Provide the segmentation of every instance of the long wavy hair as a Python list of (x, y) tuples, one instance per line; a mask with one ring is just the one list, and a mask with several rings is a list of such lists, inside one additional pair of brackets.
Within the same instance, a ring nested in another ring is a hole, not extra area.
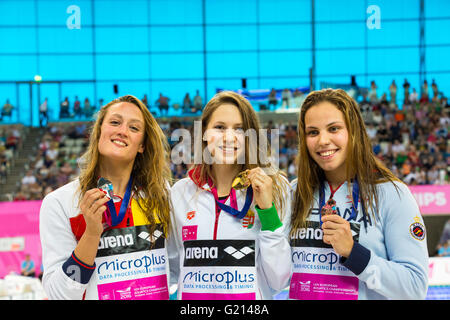
[(143, 116), (145, 125), (143, 145), (144, 149), (143, 153), (137, 153), (133, 166), (131, 175), (133, 176), (132, 188), (136, 201), (145, 215), (149, 223), (149, 230), (151, 235), (155, 231), (157, 221), (161, 224), (166, 235), (170, 229), (170, 206), (168, 186), (171, 180), (171, 173), (168, 160), (169, 150), (167, 139), (158, 124), (145, 105), (137, 98), (131, 95), (126, 95), (116, 99), (101, 107), (97, 114), (90, 132), (89, 144), (86, 151), (82, 156), (80, 163), (79, 190), (81, 199), (88, 189), (97, 188), (97, 180), (99, 176), (100, 161), (100, 157), (98, 149), (98, 144), (101, 133), (101, 127), (109, 108), (113, 105), (123, 102), (130, 103), (138, 107)]
[[(207, 104), (202, 112), (201, 121), (201, 125), (202, 131), (200, 139), (194, 142), (195, 154), (204, 155), (203, 150), (208, 151), (207, 147), (207, 143), (203, 138), (212, 115), (221, 105), (228, 104), (236, 106), (241, 114), (243, 129), (247, 133), (249, 129), (253, 129), (256, 135), (251, 138), (246, 134), (245, 137), (245, 163), (241, 164), (240, 172), (249, 169), (260, 167), (271, 177), (273, 184), (273, 195), (274, 203), (278, 213), (282, 215), (285, 204), (285, 198), (284, 194), (289, 187), (287, 179), (283, 178), (284, 174), (270, 161), (271, 153), (271, 149), (270, 144), (267, 140), (267, 135), (261, 133), (261, 126), (257, 115), (249, 101), (243, 96), (232, 91), (222, 91), (214, 96)], [(214, 187), (217, 183), (212, 173), (212, 165), (204, 162), (202, 157), (202, 162), (194, 164), (189, 173), (190, 176), (198, 186), (202, 186), (211, 179)]]
[(400, 181), (382, 162), (375, 157), (357, 102), (342, 89), (322, 89), (308, 94), (301, 108), (298, 125), (298, 135), (299, 141), (297, 163), (298, 175), (297, 186), (293, 199), (292, 225), (291, 234), (298, 228), (305, 227), (313, 202), (314, 191), (318, 190), (320, 184), (325, 178), (325, 173), (310, 155), (306, 144), (305, 115), (309, 109), (323, 102), (329, 102), (338, 108), (342, 113), (344, 117), (349, 136), (346, 159), (347, 184), (350, 192), (351, 180), (356, 176), (359, 184), (360, 200), (363, 211), (370, 209), (375, 222), (379, 196), (376, 185), (390, 180), (398, 190), (393, 181)]

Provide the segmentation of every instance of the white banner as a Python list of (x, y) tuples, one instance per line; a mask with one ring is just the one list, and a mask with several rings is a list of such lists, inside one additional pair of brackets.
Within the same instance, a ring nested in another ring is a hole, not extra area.
[(2, 252), (23, 251), (25, 247), (25, 238), (23, 237), (2, 237), (4, 238), (0, 238), (0, 252)]
[(435, 286), (450, 285), (450, 257), (430, 257), (429, 260), (429, 286)]

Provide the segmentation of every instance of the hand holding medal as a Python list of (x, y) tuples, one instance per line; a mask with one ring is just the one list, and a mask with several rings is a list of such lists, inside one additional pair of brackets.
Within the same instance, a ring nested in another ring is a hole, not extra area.
[(97, 184), (99, 189), (107, 194), (108, 201), (107, 202), (108, 211), (105, 211), (105, 221), (106, 227), (113, 227), (119, 224), (123, 219), (126, 213), (130, 201), (131, 195), (132, 177), (130, 177), (126, 189), (124, 197), (123, 197), (119, 212), (117, 214), (114, 202), (114, 198), (113, 187), (112, 183), (108, 180), (104, 178), (99, 178)]
[(256, 203), (260, 209), (266, 209), (272, 207), (272, 180), (259, 166), (257, 168), (246, 170), (238, 174), (232, 184), (232, 187), (237, 190), (246, 188), (251, 185), (254, 191), (254, 198)]
[(86, 227), (85, 234), (92, 236), (99, 236), (103, 233), (104, 227), (103, 229), (102, 219), (103, 215), (107, 208), (105, 205), (109, 200), (109, 198), (102, 191), (97, 188), (94, 188), (87, 191), (84, 195), (80, 203), (80, 209), (86, 223)]
[[(102, 177), (100, 178), (99, 178), (97, 182), (97, 186), (100, 190), (104, 192), (106, 196), (109, 200), (113, 200), (114, 196), (112, 183), (108, 180)], [(111, 215), (108, 209), (104, 212), (104, 217), (105, 219), (104, 228), (108, 228), (108, 227), (112, 226), (112, 222)]]
[(349, 222), (344, 219), (337, 214), (336, 206), (336, 202), (334, 199), (330, 198), (321, 210), (322, 228), (324, 233), (323, 238), (324, 243), (332, 245), (335, 252), (342, 256), (347, 257), (350, 255), (351, 250), (353, 246), (353, 238), (351, 233), (350, 226)]

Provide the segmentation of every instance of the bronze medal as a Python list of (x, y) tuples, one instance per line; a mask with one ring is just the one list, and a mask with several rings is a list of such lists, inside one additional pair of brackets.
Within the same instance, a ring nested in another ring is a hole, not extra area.
[(336, 205), (336, 203), (334, 199), (330, 198), (327, 202), (322, 208), (321, 213), (322, 216), (333, 214), (337, 214)]

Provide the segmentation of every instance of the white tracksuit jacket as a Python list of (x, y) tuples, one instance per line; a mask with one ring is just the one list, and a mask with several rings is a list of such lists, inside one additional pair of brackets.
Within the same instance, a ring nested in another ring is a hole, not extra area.
[[(215, 199), (207, 183), (200, 188), (188, 177), (177, 182), (171, 189), (171, 199), (173, 207), (172, 224), (173, 228), (168, 243), (168, 248), (172, 281), (178, 284), (178, 299), (198, 300), (203, 299), (273, 299), (273, 295), (287, 287), (291, 273), (291, 251), (288, 238), (291, 207), (290, 192), (286, 192), (285, 206), (282, 215), (280, 226), (274, 230), (262, 230), (260, 215), (264, 214), (264, 210), (256, 209), (254, 200), (247, 214), (243, 219), (239, 219), (226, 212), (218, 210), (217, 215)], [(235, 191), (238, 210), (244, 206), (246, 191)], [(230, 197), (224, 203), (230, 205)]]
[(40, 212), (40, 231), (44, 269), (43, 284), (46, 293), (50, 299), (67, 300), (98, 300), (169, 299), (168, 285), (169, 268), (165, 240), (157, 234), (158, 238), (151, 250), (147, 225), (148, 221), (133, 197), (123, 221), (117, 226), (104, 232), (101, 237), (97, 254), (94, 265), (87, 265), (78, 259), (73, 252), (84, 231), (85, 225), (84, 219), (78, 207), (77, 189), (79, 185), (78, 179), (50, 193), (44, 198)]
[[(309, 223), (308, 227), (295, 230), (290, 240), (292, 247), (293, 274), (290, 286), (290, 299), (349, 299), (370, 300), (393, 299), (424, 299), (427, 293), (428, 271), (428, 256), (425, 226), (417, 204), (407, 185), (395, 181), (398, 191), (391, 182), (377, 184), (379, 195), (379, 203), (376, 222), (370, 213), (365, 220), (359, 204), (356, 220), (350, 219), (352, 203), (346, 182), (333, 193), (338, 214), (349, 222), (355, 242), (349, 257), (346, 259), (336, 254), (332, 247), (323, 243), (323, 233), (320, 226), (319, 201), (319, 191), (314, 192), (315, 200), (308, 219)], [(326, 200), (331, 196), (329, 184), (325, 183), (324, 194)], [(298, 188), (295, 180), (292, 184), (293, 193)]]

